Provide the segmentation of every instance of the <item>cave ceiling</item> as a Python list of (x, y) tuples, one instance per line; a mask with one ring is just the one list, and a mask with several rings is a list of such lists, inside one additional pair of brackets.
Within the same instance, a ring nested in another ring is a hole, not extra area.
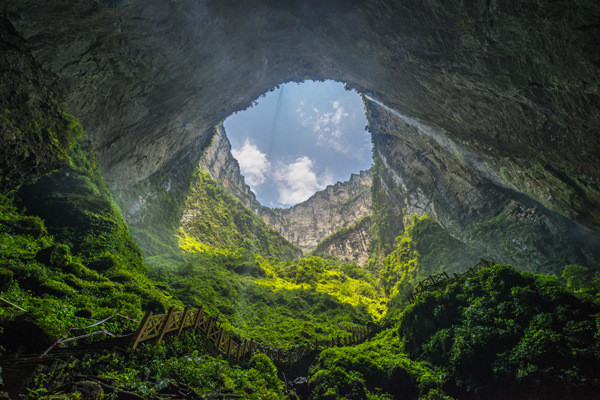
[[(198, 0), (48, 1), (5, 0), (2, 7), (44, 68), (48, 84), (65, 107), (80, 119), (97, 153), (103, 171), (112, 188), (125, 188), (172, 164), (173, 158), (193, 148), (212, 127), (278, 84), (307, 79), (332, 79), (344, 82), (397, 111), (443, 131), (455, 142), (472, 149), (506, 174), (515, 188), (563, 215), (590, 228), (600, 231), (600, 2), (545, 1), (363, 1), (202, 1)], [(549, 187), (561, 189), (550, 193)]]

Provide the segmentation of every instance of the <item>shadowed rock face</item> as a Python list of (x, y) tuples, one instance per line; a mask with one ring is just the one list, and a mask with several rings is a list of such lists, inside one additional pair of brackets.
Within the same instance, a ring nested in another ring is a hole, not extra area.
[(443, 132), (423, 125), (418, 121), (371, 102), (368, 106), (376, 163), (381, 163), (383, 174), (376, 174), (374, 185), (380, 189), (387, 205), (399, 210), (405, 209), (407, 213), (430, 213), (448, 233), (475, 250), (481, 256), (499, 263), (516, 265), (523, 269), (548, 273), (560, 273), (565, 264), (597, 265), (600, 261), (600, 235), (581, 226), (517, 191), (490, 162), (488, 157), (476, 152), (449, 137)]
[(179, 151), (195, 141), (232, 112), (245, 108), (253, 99), (279, 83), (307, 78), (340, 80), (370, 94), (392, 108), (443, 129), (460, 142), (490, 156), (521, 191), (570, 218), (598, 230), (600, 226), (600, 131), (600, 30), (598, 26), (600, 3), (593, 1), (523, 1), (451, 3), (439, 1), (269, 1), (192, 1), (134, 0), (120, 3), (79, 1), (28, 2), (9, 0), (2, 2), (14, 24), (29, 43), (37, 60), (56, 77), (54, 85), (71, 112), (80, 118), (96, 148), (104, 172), (114, 188), (125, 188), (161, 169)]

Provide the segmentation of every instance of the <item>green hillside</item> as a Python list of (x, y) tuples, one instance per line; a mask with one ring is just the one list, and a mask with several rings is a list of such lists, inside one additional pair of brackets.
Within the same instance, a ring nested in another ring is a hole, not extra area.
[(262, 219), (242, 205), (242, 203), (227, 192), (205, 172), (197, 167), (193, 174), (190, 188), (185, 201), (181, 225), (182, 231), (200, 242), (215, 248), (243, 248), (249, 251), (268, 257), (295, 258), (302, 254), (300, 249), (290, 243), (279, 234), (266, 225)]

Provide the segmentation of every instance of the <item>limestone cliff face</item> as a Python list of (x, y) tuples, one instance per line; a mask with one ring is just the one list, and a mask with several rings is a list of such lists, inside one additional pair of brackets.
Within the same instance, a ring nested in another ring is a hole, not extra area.
[(371, 221), (370, 216), (366, 216), (355, 223), (334, 233), (321, 241), (313, 251), (315, 255), (326, 254), (332, 255), (341, 260), (347, 262), (355, 262), (361, 265), (365, 265), (369, 258), (368, 252), (370, 243), (369, 232), (371, 225)]
[(482, 257), (488, 257), (499, 263), (513, 264), (520, 268), (540, 272), (559, 272), (566, 263), (578, 263), (584, 265), (596, 265), (600, 260), (600, 239), (599, 235), (551, 210), (516, 190), (503, 176), (501, 168), (493, 158), (472, 150), (460, 143), (451, 139), (444, 131), (403, 115), (381, 104), (370, 102), (368, 106), (370, 118), (370, 130), (373, 136), (376, 178), (374, 185), (382, 196), (374, 198), (374, 213), (383, 203), (390, 208), (389, 214), (393, 215), (403, 208), (409, 212), (428, 213), (451, 235), (480, 252)]
[(63, 166), (67, 162), (66, 152), (77, 137), (69, 137), (70, 130), (70, 122), (55, 103), (47, 84), (42, 66), (35, 60), (27, 43), (4, 16), (0, 16), (0, 141), (0, 192), (13, 189), (21, 184), (29, 182), (41, 175)]
[(299, 247), (305, 252), (315, 249), (319, 242), (335, 232), (352, 224), (371, 213), (371, 194), (370, 189), (372, 180), (370, 172), (362, 171), (358, 174), (352, 174), (349, 181), (336, 183), (321, 191), (316, 193), (307, 200), (288, 209), (273, 209), (263, 208), (259, 210), (259, 215), (272, 227), (291, 242)]
[(231, 153), (231, 144), (226, 136), (225, 131), (222, 125), (218, 125), (215, 129), (214, 135), (210, 144), (204, 151), (199, 163), (203, 171), (207, 172), (210, 176), (232, 195), (242, 202), (246, 207), (256, 212), (261, 207), (256, 199), (255, 195), (250, 188), (245, 182), (244, 178), (241, 174), (239, 165), (237, 161)]

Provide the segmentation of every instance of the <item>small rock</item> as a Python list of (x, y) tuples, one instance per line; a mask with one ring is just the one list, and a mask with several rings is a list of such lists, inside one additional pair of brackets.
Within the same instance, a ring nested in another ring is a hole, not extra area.
[(302, 399), (307, 398), (310, 393), (310, 390), (307, 378), (305, 377), (298, 377), (293, 381), (294, 389), (297, 395), (299, 395)]
[(40, 218), (34, 217), (23, 217), (22, 219), (13, 221), (7, 220), (0, 220), (1, 229), (9, 232), (14, 234), (23, 235), (31, 235), (34, 239), (38, 239), (47, 233), (43, 223)]
[(71, 263), (72, 259), (70, 249), (67, 245), (59, 244), (60, 245), (55, 245), (42, 249), (37, 252), (35, 257), (36, 261), (48, 266), (53, 266), (59, 268), (65, 268)]
[(81, 393), (81, 400), (99, 400), (103, 398), (103, 391), (101, 387), (97, 382), (91, 381), (81, 381), (76, 383), (73, 387), (72, 392), (75, 393)]

